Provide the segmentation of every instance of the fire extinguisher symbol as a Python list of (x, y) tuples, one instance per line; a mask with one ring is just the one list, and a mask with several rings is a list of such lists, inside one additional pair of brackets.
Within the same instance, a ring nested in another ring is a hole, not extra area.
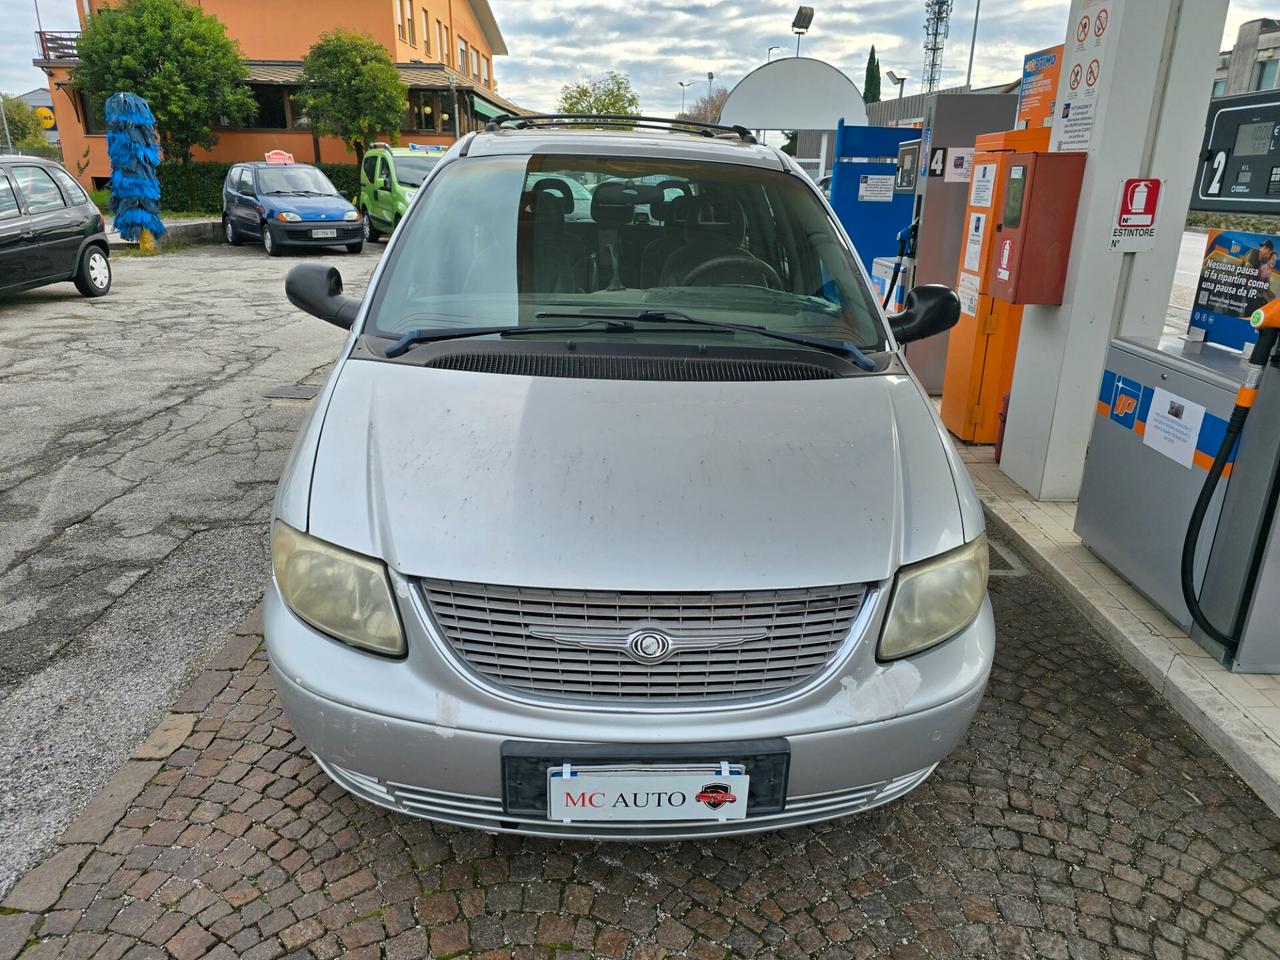
[(1116, 226), (1124, 228), (1146, 228), (1154, 225), (1160, 190), (1160, 181), (1143, 178), (1134, 178), (1125, 181), (1122, 189)]
[(1130, 193), (1129, 210), (1131, 214), (1141, 214), (1146, 212), (1146, 205), (1149, 192), (1149, 189), (1146, 183), (1141, 181), (1132, 186)]

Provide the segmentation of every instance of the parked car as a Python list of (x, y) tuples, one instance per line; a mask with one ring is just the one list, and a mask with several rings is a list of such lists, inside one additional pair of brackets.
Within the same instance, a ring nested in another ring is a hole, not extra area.
[(260, 239), (268, 255), (277, 256), (289, 247), (345, 246), (348, 252), (358, 253), (363, 249), (364, 229), (360, 214), (352, 203), (342, 197), (323, 172), (311, 165), (296, 163), (249, 162), (233, 165), (224, 183), (222, 220), (226, 242), (237, 246), (246, 238)]
[[(335, 781), (367, 801), (414, 815), (495, 831), (624, 839), (707, 836), (790, 827), (857, 812), (900, 797), (924, 781), (962, 739), (983, 694), (995, 651), (983, 514), (966, 472), (902, 354), (902, 344), (948, 329), (960, 314), (956, 294), (939, 285), (914, 288), (901, 315), (883, 315), (846, 235), (813, 182), (792, 159), (740, 132), (731, 139), (657, 130), (589, 130), (574, 120), (525, 119), (465, 137), (446, 155), (393, 238), (363, 301), (344, 295), (339, 270), (319, 262), (296, 265), (285, 284), (292, 303), (352, 333), (298, 439), (277, 491), (264, 625), (272, 671), (292, 727)], [(573, 223), (562, 191), (540, 188), (545, 179), (597, 181), (589, 221)], [(667, 200), (666, 181), (688, 185)]]
[(390, 234), (401, 220), (417, 190), (444, 154), (443, 148), (414, 145), (403, 147), (394, 147), (378, 142), (365, 155), (361, 164), (359, 206), (365, 223), (365, 237), (375, 242), (383, 234)]
[(100, 297), (110, 290), (112, 279), (108, 243), (102, 214), (71, 175), (58, 163), (37, 157), (0, 155), (0, 295), (63, 281), (72, 281), (84, 297)]

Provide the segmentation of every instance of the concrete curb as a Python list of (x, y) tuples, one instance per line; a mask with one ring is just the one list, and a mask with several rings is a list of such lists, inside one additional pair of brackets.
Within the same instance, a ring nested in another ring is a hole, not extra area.
[[(166, 225), (168, 231), (156, 241), (158, 247), (162, 248), (175, 243), (193, 244), (214, 243), (222, 239), (221, 221), (216, 219), (188, 221)], [(135, 249), (138, 243), (124, 240), (117, 234), (109, 234), (109, 249)]]
[(1129, 611), (1097, 602), (1089, 584), (1078, 582), (1054, 563), (1049, 551), (1057, 546), (1023, 518), (1002, 516), (991, 503), (983, 503), (989, 525), (1014, 542), (1034, 568), (1061, 589), (1074, 606), (1143, 677), (1156, 689), (1179, 715), (1190, 724), (1272, 811), (1280, 815), (1280, 749), (1252, 720), (1201, 676), (1164, 638), (1153, 636), (1147, 626)]

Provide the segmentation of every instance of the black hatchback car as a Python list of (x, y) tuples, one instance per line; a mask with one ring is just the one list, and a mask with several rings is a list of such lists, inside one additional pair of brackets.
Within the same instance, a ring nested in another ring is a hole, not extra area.
[(83, 189), (61, 165), (42, 158), (0, 154), (0, 295), (58, 282), (72, 280), (81, 294), (90, 298), (108, 293), (112, 277), (103, 217)]

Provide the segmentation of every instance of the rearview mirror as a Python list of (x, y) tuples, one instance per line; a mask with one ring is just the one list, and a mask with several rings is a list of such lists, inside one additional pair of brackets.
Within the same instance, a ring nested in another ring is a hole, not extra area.
[(906, 294), (904, 310), (900, 313), (888, 315), (888, 321), (896, 339), (904, 344), (920, 340), (946, 331), (957, 323), (960, 315), (960, 300), (953, 290), (941, 284), (926, 284), (914, 287)]
[(343, 295), (343, 282), (339, 271), (334, 267), (316, 262), (306, 262), (295, 265), (286, 276), (285, 289), (288, 300), (295, 306), (312, 315), (344, 329), (351, 327), (358, 313), (360, 300)]

